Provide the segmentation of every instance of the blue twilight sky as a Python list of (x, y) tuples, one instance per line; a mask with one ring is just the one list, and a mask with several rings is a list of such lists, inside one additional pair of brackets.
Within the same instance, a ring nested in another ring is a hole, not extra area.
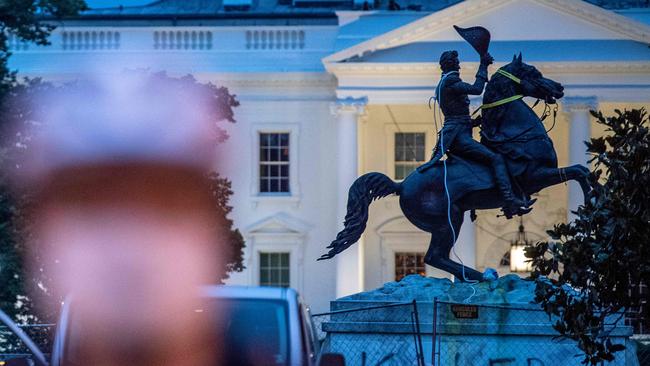
[(120, 5), (127, 6), (144, 5), (152, 2), (156, 0), (85, 0), (89, 7), (94, 8), (111, 7), (115, 7)]

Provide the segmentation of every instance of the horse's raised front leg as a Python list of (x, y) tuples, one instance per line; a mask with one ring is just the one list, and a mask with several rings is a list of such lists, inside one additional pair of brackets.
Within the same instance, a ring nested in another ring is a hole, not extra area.
[(531, 174), (528, 178), (529, 182), (524, 185), (529, 193), (533, 193), (548, 187), (571, 180), (574, 180), (579, 183), (583, 193), (583, 197), (586, 202), (587, 196), (591, 188), (588, 179), (590, 172), (588, 168), (579, 164), (578, 164), (567, 167), (559, 168), (542, 168)]

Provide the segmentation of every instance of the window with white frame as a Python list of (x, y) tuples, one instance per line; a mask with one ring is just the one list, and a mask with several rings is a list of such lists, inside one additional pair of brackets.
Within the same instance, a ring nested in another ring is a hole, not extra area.
[(425, 161), (425, 132), (395, 132), (394, 155), (394, 164), (395, 179), (403, 179), (411, 173), (414, 169)]
[(395, 252), (395, 281), (399, 281), (403, 278), (408, 275), (414, 274), (418, 274), (422, 276), (426, 276), (426, 270), (424, 260), (425, 252)]
[(259, 252), (259, 286), (290, 287), (290, 253), (286, 252)]
[(290, 133), (259, 133), (259, 193), (290, 193)]

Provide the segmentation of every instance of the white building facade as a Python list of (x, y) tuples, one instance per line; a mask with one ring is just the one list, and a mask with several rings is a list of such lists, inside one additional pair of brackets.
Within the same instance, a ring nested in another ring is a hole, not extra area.
[[(52, 44), (43, 48), (12, 41), (11, 66), (26, 76), (41, 76), (49, 80), (68, 80), (89, 71), (109, 73), (128, 68), (164, 70), (173, 75), (193, 74), (199, 80), (229, 87), (242, 104), (234, 110), (237, 123), (225, 127), (231, 137), (219, 147), (219, 172), (233, 181), (232, 218), (246, 238), (245, 271), (230, 275), (229, 284), (290, 286), (296, 288), (316, 311), (325, 310), (333, 298), (376, 287), (410, 273), (447, 276), (421, 263), (431, 237), (408, 223), (400, 211), (397, 197), (385, 198), (372, 204), (367, 229), (361, 241), (331, 261), (316, 261), (343, 225), (348, 188), (360, 174), (377, 170), (397, 180), (428, 158), (436, 139), (433, 115), (427, 104), (440, 77), (437, 60), (442, 50), (458, 49), (461, 59), (462, 77), (472, 81), (479, 59), (451, 27), (482, 25), (493, 33), (490, 51), (496, 60), (489, 72), (510, 61), (514, 53), (523, 52), (524, 60), (564, 86), (566, 97), (560, 101), (557, 123), (550, 132), (562, 166), (588, 161), (581, 141), (604, 133), (589, 115), (589, 109), (599, 109), (610, 115), (616, 109), (650, 106), (650, 14), (648, 9), (610, 11), (579, 0), (477, 0), (409, 3), (405, 10), (388, 11), (378, 1), (366, 5), (371, 10), (353, 10), (365, 6), (361, 3), (289, 1), (249, 3), (214, 0), (162, 1), (143, 6), (92, 10), (59, 26), (51, 38)], [(507, 254), (519, 221), (496, 218), (497, 211), (480, 212), (476, 223), (464, 225), (455, 251), (465, 264), (478, 268), (493, 267), (508, 273)], [(566, 219), (579, 202), (577, 187), (560, 185), (540, 192), (534, 210), (522, 220), (531, 238), (545, 238), (545, 230)]]

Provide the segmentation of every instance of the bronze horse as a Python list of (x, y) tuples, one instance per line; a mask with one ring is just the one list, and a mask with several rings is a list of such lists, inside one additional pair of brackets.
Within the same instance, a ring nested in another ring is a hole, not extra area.
[[(470, 210), (499, 208), (504, 206), (503, 198), (494, 183), (494, 178), (489, 167), (449, 154), (445, 167), (442, 161), (424, 172), (415, 170), (401, 182), (395, 182), (383, 174), (376, 172), (368, 173), (360, 177), (354, 182), (349, 191), (344, 228), (328, 247), (329, 251), (318, 259), (330, 259), (359, 240), (366, 227), (369, 204), (374, 200), (393, 194), (400, 195), (400, 206), (406, 218), (418, 228), (433, 234), (424, 260), (427, 264), (450, 273), (460, 280), (480, 281), (490, 277), (450, 259), (450, 252), (463, 222), (464, 212)], [(541, 120), (523, 100), (519, 99), (482, 111), (482, 143), (505, 156), (516, 194), (526, 197), (545, 188), (573, 179), (579, 183), (585, 196), (591, 188), (588, 180), (589, 170), (581, 165), (558, 168), (556, 152)], [(550, 103), (563, 96), (563, 85), (542, 76), (536, 68), (523, 62), (521, 53), (500, 71), (493, 75), (487, 85), (482, 102), (488, 104), (517, 95), (521, 95), (545, 100)], [(449, 193), (449, 206), (446, 187)]]

